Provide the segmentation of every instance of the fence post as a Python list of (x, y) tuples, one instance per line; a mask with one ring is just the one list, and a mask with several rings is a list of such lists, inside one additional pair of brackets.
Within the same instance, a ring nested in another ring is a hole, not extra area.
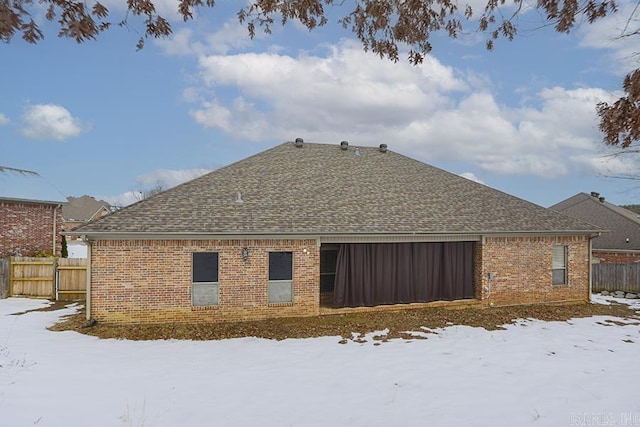
[(57, 264), (56, 265), (54, 269), (54, 285), (55, 301), (58, 301), (59, 297), (59, 272)]
[(0, 299), (8, 298), (9, 294), (10, 279), (9, 274), (10, 262), (9, 258), (0, 258)]
[(9, 265), (9, 296), (14, 296), (14, 286), (13, 271), (14, 261), (15, 257), (12, 256), (8, 259), (10, 260)]

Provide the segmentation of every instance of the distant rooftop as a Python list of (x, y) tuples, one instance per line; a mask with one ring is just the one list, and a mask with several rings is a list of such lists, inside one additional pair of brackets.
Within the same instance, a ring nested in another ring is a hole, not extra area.
[(9, 167), (4, 166), (0, 166), (0, 199), (10, 200), (33, 201), (52, 203), (66, 203), (66, 197), (55, 187), (37, 172)]
[(75, 221), (84, 222), (92, 220), (99, 213), (102, 208), (105, 208), (108, 212), (112, 211), (110, 205), (105, 201), (96, 199), (88, 195), (84, 195), (80, 197), (72, 197), (74, 196), (67, 197), (68, 204), (62, 208), (63, 216), (66, 221)]
[(551, 209), (595, 225), (607, 231), (593, 240), (593, 248), (605, 250), (640, 250), (640, 215), (631, 211), (607, 202), (604, 197), (597, 192), (587, 194), (583, 192), (575, 195), (550, 207)]

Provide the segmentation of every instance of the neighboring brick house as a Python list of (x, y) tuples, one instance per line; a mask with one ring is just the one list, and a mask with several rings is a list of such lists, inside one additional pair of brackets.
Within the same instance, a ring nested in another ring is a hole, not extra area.
[(59, 256), (61, 251), (61, 233), (63, 225), (61, 206), (65, 203), (63, 197), (53, 188), (36, 172), (0, 166), (0, 258), (15, 255), (29, 256), (50, 254)]
[(69, 258), (86, 258), (87, 254), (88, 246), (78, 235), (72, 233), (74, 228), (111, 213), (112, 207), (106, 202), (102, 200), (97, 200), (93, 197), (86, 195), (79, 197), (67, 197), (67, 202), (62, 209), (66, 239)]
[(610, 263), (619, 263), (640, 262), (640, 215), (634, 212), (607, 202), (603, 196), (596, 192), (591, 192), (590, 194), (580, 193), (550, 207), (551, 209), (592, 224), (605, 231), (600, 236), (592, 240), (592, 254), (595, 262)]
[(597, 234), (598, 228), (388, 150), (384, 143), (378, 147), (354, 147), (348, 144), (309, 144), (298, 140), (280, 145), (148, 198), (75, 230), (90, 242), (90, 281), (88, 285), (87, 317), (106, 322), (212, 322), (314, 315), (336, 312), (335, 308), (371, 306), (451, 300), (478, 306), (589, 301), (590, 239)]
[[(67, 197), (67, 202), (62, 208), (62, 212), (64, 223), (64, 227), (65, 231), (72, 231), (74, 228), (109, 214), (112, 210), (110, 205), (105, 201), (101, 200), (97, 200), (93, 197), (86, 195), (79, 197)], [(69, 236), (73, 239), (77, 236)]]

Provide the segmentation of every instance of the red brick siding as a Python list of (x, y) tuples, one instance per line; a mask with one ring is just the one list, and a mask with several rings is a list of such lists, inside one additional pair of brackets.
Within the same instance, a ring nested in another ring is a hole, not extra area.
[[(305, 316), (319, 315), (319, 249), (316, 240), (236, 240), (224, 241), (176, 240), (166, 241), (140, 240), (136, 241), (92, 241), (91, 268), (92, 279), (91, 316), (98, 321), (155, 323), (168, 321), (209, 322), (264, 319), (270, 317)], [(202, 251), (219, 252), (219, 304), (215, 307), (193, 307), (191, 303), (191, 283), (192, 253)], [(270, 251), (293, 251), (293, 304), (268, 305), (268, 255)], [(248, 261), (243, 261), (241, 253), (244, 247), (249, 249)]]
[(473, 281), (475, 289), (475, 298), (481, 300), (483, 296), (482, 291), (483, 276), (484, 272), (483, 267), (483, 254), (482, 247), (480, 242), (475, 242), (473, 248)]
[[(485, 304), (494, 306), (546, 302), (589, 301), (589, 239), (585, 236), (562, 236), (560, 237), (486, 237), (484, 243), (476, 247), (481, 254), (476, 254), (476, 259), (482, 258), (481, 276), (480, 287), (481, 298)], [(554, 245), (564, 245), (568, 246), (567, 267), (568, 285), (552, 285), (552, 251)], [(488, 281), (488, 272), (495, 274), (492, 283)], [(486, 290), (490, 285), (490, 291)]]
[(594, 258), (598, 258), (601, 263), (627, 263), (640, 262), (640, 253), (635, 252), (601, 252), (594, 250), (593, 255)]
[[(319, 314), (319, 248), (316, 240), (213, 240), (209, 241), (191, 240), (156, 241), (152, 240), (124, 241), (92, 241), (91, 271), (92, 275), (91, 316), (98, 321), (159, 323), (168, 321), (209, 322), (265, 319), (271, 317), (314, 316)], [(477, 298), (487, 305), (505, 305), (527, 303), (570, 301), (589, 301), (589, 239), (583, 236), (570, 237), (488, 237), (474, 245), (474, 280)], [(199, 251), (219, 252), (219, 305), (215, 307), (191, 307), (191, 273), (192, 253)], [(294, 255), (294, 299), (292, 304), (269, 305), (267, 300), (268, 270), (268, 255), (269, 251), (292, 251)], [(552, 285), (552, 251), (555, 244), (568, 245), (568, 285)], [(243, 247), (249, 248), (249, 258), (244, 262), (241, 253)], [(486, 275), (491, 272), (495, 275), (490, 284)], [(490, 292), (484, 288), (491, 286)]]
[(25, 203), (6, 201), (0, 201), (0, 258), (18, 254), (29, 256), (36, 254), (52, 254), (53, 244), (54, 210), (56, 218), (56, 250), (54, 255), (60, 255), (61, 247), (61, 234), (63, 221), (61, 208), (55, 209), (55, 205), (35, 203)]

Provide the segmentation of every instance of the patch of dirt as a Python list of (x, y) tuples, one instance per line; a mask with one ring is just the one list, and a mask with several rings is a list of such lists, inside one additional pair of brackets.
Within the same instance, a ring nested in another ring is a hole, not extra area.
[(88, 328), (83, 309), (48, 329), (55, 331), (65, 331), (70, 330), (97, 337), (136, 340), (178, 339), (187, 340), (213, 340), (251, 336), (279, 340), (290, 338), (302, 338), (328, 336), (341, 336), (346, 340), (363, 339), (365, 334), (388, 329), (388, 334), (375, 338), (382, 341), (394, 338), (417, 339), (407, 331), (420, 331), (424, 332), (424, 328), (442, 328), (453, 324), (484, 328), (488, 330), (502, 329), (502, 325), (514, 323), (518, 319), (537, 319), (545, 321), (567, 321), (572, 318), (578, 318), (605, 315), (629, 319), (640, 319), (639, 313), (622, 304), (604, 305), (587, 303), (575, 305), (536, 305), (511, 307), (454, 309), (440, 308), (425, 308), (394, 311), (328, 315), (314, 317), (269, 319), (261, 321), (218, 323), (184, 324), (176, 323), (154, 324), (108, 324), (99, 322)]
[(56, 311), (65, 308), (72, 303), (68, 301), (48, 301), (50, 304), (47, 306), (40, 308), (23, 311), (24, 312), (13, 313), (10, 315), (20, 315), (25, 314), (31, 312), (41, 312)]

